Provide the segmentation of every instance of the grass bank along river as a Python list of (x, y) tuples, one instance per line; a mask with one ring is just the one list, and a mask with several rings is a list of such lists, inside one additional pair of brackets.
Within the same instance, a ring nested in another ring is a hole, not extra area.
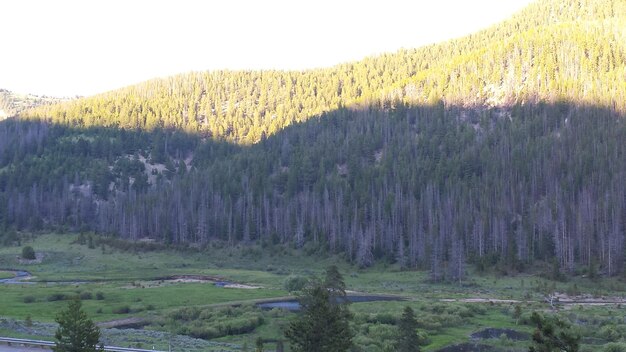
[[(569, 297), (590, 297), (606, 304), (601, 306), (566, 305), (560, 314), (570, 321), (580, 323), (581, 334), (594, 343), (594, 351), (611, 342), (618, 343), (625, 338), (619, 331), (626, 331), (626, 322), (619, 318), (625, 304), (618, 304), (626, 294), (625, 284), (619, 280), (600, 278), (594, 281), (578, 276), (570, 276), (567, 281), (552, 281), (538, 276), (547, 269), (535, 266), (526, 275), (502, 275), (495, 272), (476, 273), (468, 266), (468, 278), (460, 283), (430, 283), (426, 271), (402, 270), (395, 264), (381, 263), (364, 271), (333, 255), (315, 254), (282, 246), (196, 249), (143, 251), (129, 244), (127, 251), (100, 241), (94, 235), (95, 248), (76, 243), (77, 235), (39, 235), (26, 243), (45, 255), (40, 263), (20, 264), (16, 259), (22, 248), (17, 246), (0, 248), (0, 268), (11, 268), (14, 272), (3, 271), (3, 279), (33, 282), (27, 285), (0, 284), (0, 320), (14, 322), (0, 325), (0, 335), (41, 338), (41, 326), (53, 325), (55, 314), (66, 306), (66, 299), (79, 294), (83, 299), (83, 306), (90, 317), (99, 323), (122, 321), (141, 321), (142, 330), (106, 328), (119, 336), (111, 344), (149, 347), (153, 344), (159, 349), (167, 349), (168, 336), (174, 336), (197, 350), (234, 350), (246, 343), (251, 347), (258, 336), (266, 340), (266, 349), (276, 348), (273, 341), (284, 339), (283, 330), (294, 314), (281, 308), (297, 308), (297, 302), (284, 287), (293, 277), (306, 278), (313, 274), (320, 275), (329, 264), (338, 264), (351, 294), (356, 346), (370, 352), (383, 351), (395, 335), (397, 319), (406, 305), (412, 306), (419, 318), (419, 331), (429, 339), (424, 351), (434, 351), (453, 345), (477, 343), (499, 349), (526, 351), (529, 342), (503, 337), (473, 341), (471, 335), (489, 328), (510, 329), (524, 333), (533, 333), (528, 318), (533, 311), (551, 309), (545, 298), (558, 292), (567, 292)], [(212, 336), (211, 342), (222, 346), (191, 343), (194, 334)], [(178, 322), (174, 317), (196, 316), (202, 319)], [(33, 322), (32, 328), (27, 329), (27, 315)], [(566, 303), (566, 295), (560, 294), (559, 299)], [(185, 328), (179, 331), (173, 322)], [(232, 327), (243, 327), (235, 333)]]

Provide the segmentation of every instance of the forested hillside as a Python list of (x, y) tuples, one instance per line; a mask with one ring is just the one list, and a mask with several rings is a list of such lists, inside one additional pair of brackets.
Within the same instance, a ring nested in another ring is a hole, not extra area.
[(623, 66), (626, 35), (624, 28), (625, 5), (623, 1), (594, 0), (570, 1), (544, 0), (531, 5), (526, 10), (502, 24), (468, 37), (413, 50), (404, 50), (326, 69), (298, 72), (269, 71), (213, 72), (190, 73), (152, 81), (65, 104), (44, 107), (22, 114), (31, 117), (46, 118), (73, 126), (116, 126), (124, 128), (177, 128), (211, 137), (246, 144), (253, 143), (290, 125), (338, 108), (359, 103), (368, 105), (374, 101), (387, 101), (401, 96), (413, 103), (431, 103), (439, 101), (461, 105), (507, 104), (566, 98), (606, 104), (611, 100), (623, 102), (615, 93), (624, 91)]
[(0, 213), (4, 228), (35, 230), (45, 228), (88, 230), (135, 240), (146, 237), (169, 243), (205, 244), (218, 242), (228, 245), (258, 241), (268, 246), (286, 244), (318, 251), (343, 252), (349, 260), (365, 267), (380, 259), (399, 263), (404, 267), (430, 268), (433, 280), (461, 278), (466, 262), (520, 270), (537, 260), (552, 262), (562, 272), (597, 266), (609, 276), (624, 271), (626, 200), (626, 144), (626, 1), (610, 0), (565, 1), (547, 0), (535, 3), (509, 21), (469, 37), (325, 69), (301, 72), (215, 72), (186, 74), (153, 81), (88, 98), (26, 111), (20, 119), (0, 124)]
[(16, 116), (23, 111), (29, 109), (42, 105), (48, 105), (57, 103), (70, 99), (44, 96), (40, 96), (29, 94), (17, 94), (5, 89), (0, 89), (0, 120), (10, 117)]

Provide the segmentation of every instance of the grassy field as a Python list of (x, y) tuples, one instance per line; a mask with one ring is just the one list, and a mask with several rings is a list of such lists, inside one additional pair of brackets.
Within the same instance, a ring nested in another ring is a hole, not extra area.
[[(549, 309), (543, 298), (547, 292), (565, 292), (595, 296), (625, 296), (626, 288), (624, 282), (616, 278), (592, 280), (575, 276), (564, 282), (551, 281), (536, 275), (509, 276), (491, 274), (477, 275), (468, 266), (468, 278), (458, 283), (435, 284), (428, 282), (426, 271), (402, 271), (395, 265), (380, 263), (366, 271), (352, 266), (340, 257), (314, 254), (283, 247), (261, 247), (219, 248), (142, 251), (140, 246), (124, 249), (100, 241), (95, 235), (90, 241), (79, 240), (78, 235), (47, 234), (23, 238), (21, 246), (0, 247), (0, 278), (14, 275), (8, 270), (25, 270), (32, 274), (28, 284), (0, 284), (0, 335), (50, 337), (50, 332), (26, 327), (26, 318), (30, 317), (37, 324), (52, 324), (56, 314), (67, 304), (66, 299), (76, 295), (82, 296), (85, 311), (97, 322), (107, 322), (131, 318), (138, 319), (148, 324), (143, 330), (106, 330), (113, 342), (118, 344), (167, 347), (172, 336), (180, 339), (178, 350), (234, 350), (245, 343), (252, 348), (257, 337), (265, 339), (268, 350), (275, 348), (275, 341), (284, 339), (283, 332), (294, 314), (280, 310), (262, 311), (254, 306), (255, 302), (289, 295), (283, 284), (291, 277), (320, 275), (328, 265), (337, 264), (343, 274), (349, 290), (402, 296), (406, 301), (358, 303), (350, 305), (354, 315), (355, 341), (361, 350), (374, 352), (388, 349), (395, 333), (395, 321), (405, 306), (409, 305), (416, 311), (420, 324), (420, 331), (429, 339), (424, 351), (435, 351), (444, 346), (470, 341), (469, 335), (487, 327), (508, 328), (527, 333), (532, 332), (532, 327), (525, 322), (532, 311)], [(588, 321), (584, 333), (602, 343), (623, 341), (626, 337), (626, 322), (619, 320), (621, 305), (564, 308), (560, 313), (572, 321)], [(217, 287), (212, 281), (194, 282), (177, 282), (167, 279), (176, 275), (202, 275), (220, 280), (259, 287), (255, 289)], [(517, 342), (502, 338), (483, 342), (510, 351), (521, 351), (527, 349), (528, 342)], [(31, 245), (42, 258), (40, 262), (26, 264), (18, 259), (24, 245)], [(214, 317), (196, 321), (177, 321), (175, 317), (189, 313), (189, 309), (198, 309), (199, 315)], [(461, 300), (476, 299), (514, 300), (518, 302), (466, 303)], [(224, 324), (230, 324), (228, 331), (238, 324), (242, 326), (240, 334), (223, 334)], [(211, 333), (211, 343), (182, 335), (194, 336), (200, 332)], [(520, 305), (521, 317), (514, 317), (515, 305)], [(610, 324), (612, 329), (599, 329)], [(542, 272), (540, 267), (531, 272)]]
[[(27, 243), (44, 255), (41, 263), (20, 264), (17, 258), (21, 247), (5, 247), (0, 249), (0, 267), (29, 271), (33, 276), (26, 284), (0, 285), (3, 301), (12, 303), (3, 307), (0, 315), (22, 319), (29, 314), (35, 319), (43, 321), (53, 321), (55, 314), (66, 304), (63, 299), (77, 295), (83, 295), (85, 310), (97, 321), (119, 319), (129, 315), (146, 315), (157, 314), (180, 307), (210, 305), (236, 301), (243, 301), (284, 296), (288, 294), (282, 289), (281, 275), (263, 271), (218, 268), (209, 261), (204, 253), (165, 251), (139, 253), (125, 252), (110, 247), (89, 249), (88, 246), (75, 244), (76, 235), (42, 235)], [(218, 288), (212, 281), (179, 283), (163, 279), (173, 275), (206, 275), (234, 282), (243, 282), (261, 287), (257, 289)]]
[(4, 279), (11, 278), (15, 275), (12, 272), (0, 270), (0, 279)]

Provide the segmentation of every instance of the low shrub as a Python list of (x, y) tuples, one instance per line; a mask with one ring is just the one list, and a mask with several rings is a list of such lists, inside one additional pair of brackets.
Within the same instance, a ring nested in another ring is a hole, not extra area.
[(301, 291), (308, 284), (309, 280), (306, 277), (294, 275), (287, 277), (287, 278), (284, 283), (284, 288), (289, 292), (294, 292)]
[(112, 309), (112, 313), (115, 314), (127, 314), (131, 312), (131, 310), (129, 306), (128, 305), (124, 305), (124, 306), (117, 307)]
[(390, 313), (381, 313), (373, 315), (369, 315), (366, 320), (369, 323), (377, 323), (393, 325), (397, 324), (397, 317), (394, 315)]
[(51, 302), (56, 301), (60, 301), (68, 299), (67, 295), (66, 295), (62, 293), (55, 293), (53, 294), (52, 294), (47, 297), (47, 301)]
[(609, 343), (605, 345), (604, 344), (603, 352), (626, 352), (626, 344), (622, 343)]
[(607, 324), (603, 326), (597, 331), (596, 336), (612, 342), (618, 342), (624, 335), (624, 331), (626, 327), (622, 325)]
[(251, 333), (259, 326), (263, 324), (265, 320), (262, 312), (255, 307), (249, 306), (242, 306), (240, 307), (226, 307), (221, 309), (209, 308), (183, 308), (169, 314), (168, 318), (169, 322), (176, 333), (204, 339), (211, 339), (225, 336)]
[(33, 247), (29, 246), (25, 246), (22, 250), (22, 255), (20, 256), (24, 259), (28, 260), (32, 260), (36, 259), (36, 255), (34, 250)]

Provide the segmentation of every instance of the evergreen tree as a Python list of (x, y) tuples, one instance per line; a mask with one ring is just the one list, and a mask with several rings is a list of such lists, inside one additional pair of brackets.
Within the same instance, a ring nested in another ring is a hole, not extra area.
[(531, 321), (536, 325), (536, 329), (532, 337), (533, 342), (529, 349), (529, 352), (578, 352), (581, 336), (573, 330), (570, 324), (555, 316), (551, 317), (546, 317), (534, 311), (531, 317)]
[(300, 314), (290, 325), (285, 334), (291, 343), (292, 350), (298, 352), (322, 352), (331, 351), (338, 352), (347, 351), (352, 345), (353, 334), (349, 325), (351, 315), (344, 302), (340, 302), (335, 299), (326, 285), (314, 279), (310, 286), (305, 289), (304, 293), (299, 299), (302, 310)]
[(22, 255), (20, 256), (24, 259), (28, 260), (32, 260), (36, 259), (36, 255), (34, 250), (33, 247), (29, 246), (25, 246), (22, 250)]
[(339, 271), (338, 267), (336, 265), (332, 265), (327, 268), (325, 275), (324, 284), (326, 288), (330, 291), (331, 295), (338, 297), (346, 297), (346, 286), (343, 277)]
[(404, 309), (402, 316), (398, 323), (398, 334), (396, 344), (396, 352), (418, 352), (419, 350), (420, 339), (417, 333), (417, 328), (418, 324), (413, 309), (407, 305)]
[(77, 297), (69, 302), (67, 308), (59, 313), (55, 320), (59, 325), (55, 335), (56, 344), (53, 348), (53, 352), (93, 352), (98, 351), (97, 345), (100, 338), (100, 330), (81, 308), (81, 300)]

